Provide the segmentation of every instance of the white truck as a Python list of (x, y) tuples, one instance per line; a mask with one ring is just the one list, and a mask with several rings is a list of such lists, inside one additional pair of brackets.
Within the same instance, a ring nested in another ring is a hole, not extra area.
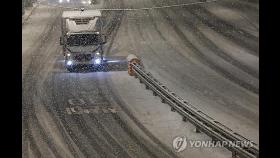
[(103, 61), (103, 46), (106, 42), (106, 37), (102, 31), (102, 24), (101, 11), (97, 10), (83, 10), (78, 11), (63, 11), (62, 16), (61, 25), (62, 35), (60, 38), (60, 43), (63, 47), (63, 53), (65, 60), (65, 65), (67, 69), (71, 72), (75, 69), (74, 68), (80, 65), (91, 65), (96, 67), (102, 65)]

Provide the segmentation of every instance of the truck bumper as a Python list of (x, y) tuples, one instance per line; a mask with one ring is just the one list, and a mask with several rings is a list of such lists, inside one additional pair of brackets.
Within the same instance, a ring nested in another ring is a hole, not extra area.
[(66, 67), (82, 66), (98, 66), (102, 65), (102, 60), (100, 59), (93, 59), (89, 61), (83, 61), (69, 60), (65, 60), (65, 63)]

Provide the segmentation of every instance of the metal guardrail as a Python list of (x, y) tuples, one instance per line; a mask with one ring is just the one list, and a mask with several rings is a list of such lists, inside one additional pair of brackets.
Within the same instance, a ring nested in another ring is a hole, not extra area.
[[(249, 158), (259, 158), (259, 146), (248, 139), (235, 132), (221, 123), (209, 116), (178, 96), (164, 85), (154, 78), (150, 73), (145, 71), (139, 64), (139, 62), (129, 62), (129, 69), (134, 72), (130, 74), (132, 74), (140, 80), (140, 82), (145, 84), (147, 89), (152, 90), (154, 95), (161, 97), (163, 103), (166, 103), (170, 105), (172, 111), (177, 111), (183, 117), (183, 121), (189, 121), (196, 126), (196, 131), (198, 132), (202, 131), (203, 132), (212, 138), (213, 142), (221, 141), (222, 142), (229, 142), (224, 146), (232, 152), (232, 157)], [(251, 142), (251, 146), (237, 146), (233, 144), (235, 142)]]

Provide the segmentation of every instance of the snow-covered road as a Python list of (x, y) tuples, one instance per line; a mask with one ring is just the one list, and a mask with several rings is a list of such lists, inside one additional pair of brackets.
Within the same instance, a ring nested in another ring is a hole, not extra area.
[[(172, 140), (177, 136), (185, 136), (189, 139), (211, 140), (204, 134), (193, 133), (193, 125), (183, 122), (179, 114), (170, 111), (170, 107), (163, 103), (135, 79), (127, 74), (125, 67), (107, 72), (92, 72), (70, 73), (65, 70), (63, 63), (62, 49), (59, 44), (60, 30), (60, 18), (63, 8), (48, 5), (44, 3), (37, 7), (23, 26), (22, 35), (22, 60), (23, 104), (22, 139), (23, 157), (122, 157), (189, 157), (193, 158), (204, 157), (214, 158), (221, 157), (231, 157), (231, 153), (223, 148), (189, 148), (177, 154), (172, 147)], [(223, 0), (218, 2), (201, 5), (162, 9), (120, 12), (104, 11), (107, 20), (106, 29), (110, 35), (105, 48), (106, 55), (121, 59), (132, 53), (140, 57), (146, 69), (169, 88), (204, 112), (241, 134), (257, 143), (259, 142), (259, 85), (258, 18), (259, 4), (242, 1), (228, 0)], [(103, 1), (99, 0), (96, 7), (113, 8), (139, 8), (164, 5), (173, 5), (176, 1), (166, 0), (107, 0)], [(178, 0), (176, 3), (189, 3), (195, 0)], [(45, 1), (55, 5), (55, 1)]]

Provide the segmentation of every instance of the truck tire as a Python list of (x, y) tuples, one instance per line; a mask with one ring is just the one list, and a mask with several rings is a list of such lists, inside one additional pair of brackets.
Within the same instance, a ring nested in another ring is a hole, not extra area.
[(66, 67), (69, 72), (74, 72), (74, 68), (72, 67)]

